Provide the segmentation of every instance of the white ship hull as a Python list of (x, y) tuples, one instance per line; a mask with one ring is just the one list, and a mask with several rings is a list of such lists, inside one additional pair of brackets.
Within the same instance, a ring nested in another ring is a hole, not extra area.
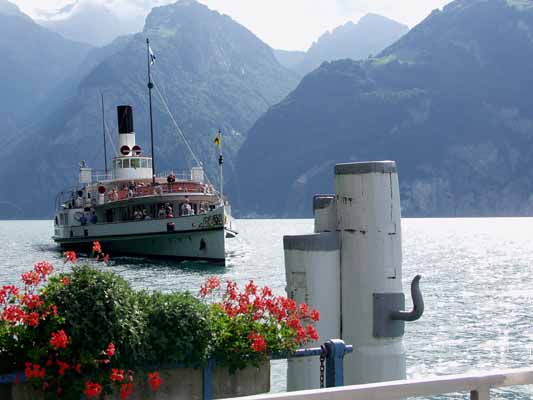
[(87, 252), (91, 251), (93, 241), (99, 241), (104, 252), (113, 255), (128, 255), (171, 258), (181, 260), (192, 260), (196, 259), (219, 263), (225, 263), (225, 253), (226, 221), (231, 218), (225, 216), (223, 206), (206, 214), (194, 216), (156, 219), (111, 223), (91, 224), (72, 226), (56, 226), (54, 240), (65, 249), (75, 249)]

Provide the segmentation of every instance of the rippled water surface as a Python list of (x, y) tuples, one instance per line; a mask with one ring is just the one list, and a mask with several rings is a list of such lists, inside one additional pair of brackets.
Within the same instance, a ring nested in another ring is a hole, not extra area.
[[(406, 292), (411, 278), (422, 272), (423, 278), (421, 285), (426, 304), (425, 313), (421, 321), (407, 325), (405, 341), (408, 352), (408, 376), (414, 378), (485, 370), (531, 366), (533, 346), (533, 278), (531, 274), (533, 262), (533, 219), (519, 218), (513, 219), (403, 219), (404, 285)], [(229, 259), (226, 268), (203, 263), (156, 261), (139, 258), (113, 259), (108, 267), (122, 275), (136, 287), (168, 291), (177, 290), (197, 291), (200, 284), (209, 274), (242, 282), (252, 279), (261, 284), (268, 284), (279, 293), (284, 293), (285, 281), (283, 258), (282, 236), (286, 234), (310, 233), (313, 225), (312, 220), (237, 220), (240, 237), (228, 241)], [(52, 233), (52, 223), (48, 221), (0, 221), (0, 284), (11, 283), (36, 262), (42, 260), (55, 261), (56, 266), (62, 265), (59, 252), (49, 237)], [(493, 391), (493, 399), (533, 399), (533, 390), (529, 386)], [(273, 390), (283, 392), (285, 383), (284, 364), (278, 362), (273, 369)], [(466, 398), (465, 394), (445, 398)]]

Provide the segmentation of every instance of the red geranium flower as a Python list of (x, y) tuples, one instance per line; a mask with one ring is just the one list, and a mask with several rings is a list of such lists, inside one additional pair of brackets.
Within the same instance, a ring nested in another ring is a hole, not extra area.
[(28, 307), (28, 309), (33, 309), (42, 307), (45, 303), (41, 300), (39, 295), (29, 294), (28, 295), (27, 293), (23, 295), (21, 302), (24, 305)]
[(148, 378), (149, 384), (151, 388), (153, 391), (157, 391), (162, 383), (162, 381), (158, 372), (148, 373)]
[(69, 261), (73, 263), (76, 263), (77, 261), (77, 257), (76, 252), (72, 251), (66, 251), (65, 253), (64, 251), (65, 263)]
[(267, 345), (264, 337), (254, 332), (251, 332), (248, 336), (248, 337), (252, 342), (251, 346), (253, 350), (259, 353), (260, 352), (266, 351)]
[(301, 303), (299, 306), (299, 310), (302, 315), (302, 318), (307, 318), (309, 313), (309, 309), (307, 304), (305, 303)]
[(34, 271), (28, 271), (30, 272), (23, 273), (21, 277), (22, 280), (26, 286), (34, 286), (38, 285), (41, 281), (41, 275), (38, 273)]
[(61, 284), (62, 282), (63, 286), (66, 286), (70, 284), (70, 279), (66, 276), (61, 279)]
[(300, 343), (305, 342), (305, 341), (307, 337), (306, 331), (303, 327), (299, 326), (297, 330), (297, 337), (296, 339), (298, 343)]
[(68, 344), (68, 337), (63, 329), (59, 331), (51, 334), (50, 345), (56, 349), (57, 350), (61, 348), (66, 348)]
[(7, 286), (3, 286), (0, 290), (0, 304), (4, 304), (8, 299), (8, 296), (11, 295), (18, 296), (19, 292), (18, 288), (16, 286), (12, 285), (5, 285)]
[(26, 314), (19, 306), (15, 305), (10, 305), (3, 310), (1, 316), (2, 319), (9, 322), (13, 324), (20, 322), (24, 319)]
[(214, 290), (220, 287), (220, 282), (218, 278), (216, 277), (211, 277), (206, 280), (206, 281), (201, 287), (200, 292), (200, 296), (204, 298)]
[(122, 382), (124, 378), (124, 370), (120, 369), (113, 368), (110, 376), (110, 380), (116, 382)]
[(45, 376), (46, 370), (38, 364), (33, 364), (29, 362), (25, 362), (25, 370), (24, 372), (27, 379), (38, 378), (43, 379)]
[(60, 376), (64, 376), (66, 370), (70, 368), (70, 366), (68, 363), (57, 360), (56, 362), (59, 368), (58, 373)]
[(116, 349), (115, 350), (115, 345), (113, 343), (109, 343), (108, 347), (107, 348), (104, 353), (109, 357), (113, 357), (115, 353)]
[(253, 280), (250, 280), (248, 284), (245, 287), (245, 293), (248, 295), (255, 295), (257, 291), (257, 286), (255, 285)]
[(313, 309), (310, 314), (310, 318), (314, 321), (319, 321), (320, 319), (320, 314), (318, 310), (314, 309)]
[(131, 383), (126, 383), (121, 385), (120, 392), (120, 399), (123, 400), (127, 399), (133, 392), (133, 383), (129, 382)]
[(85, 392), (84, 390), (85, 395), (89, 398), (94, 398), (99, 397), (102, 391), (102, 387), (100, 384), (89, 381), (88, 380), (85, 384)]
[(313, 325), (308, 325), (307, 328), (307, 334), (309, 337), (311, 339), (315, 341), (319, 339), (319, 337), (318, 333)]
[(40, 315), (36, 312), (32, 312), (28, 314), (25, 314), (24, 317), (24, 321), (28, 326), (33, 327), (37, 327), (39, 324)]
[(41, 261), (43, 262), (39, 262), (34, 265), (34, 271), (39, 274), (44, 278), (49, 275), (53, 272), (53, 265), (45, 261)]
[(97, 254), (100, 254), (102, 252), (100, 243), (98, 241), (94, 241), (93, 244), (92, 251)]

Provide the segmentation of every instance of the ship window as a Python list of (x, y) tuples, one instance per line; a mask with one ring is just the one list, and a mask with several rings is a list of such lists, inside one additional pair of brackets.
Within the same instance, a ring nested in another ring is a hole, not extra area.
[(122, 168), (122, 160), (116, 160), (116, 168)]
[(125, 159), (124, 161), (123, 159), (123, 164), (122, 168), (129, 168), (130, 166), (129, 159)]
[(69, 224), (69, 221), (68, 214), (65, 214), (65, 217), (64, 224), (67, 225)]
[(136, 158), (132, 159), (131, 160), (131, 167), (135, 169), (140, 168), (140, 160)]
[(146, 159), (141, 159), (141, 168), (148, 168), (148, 160)]

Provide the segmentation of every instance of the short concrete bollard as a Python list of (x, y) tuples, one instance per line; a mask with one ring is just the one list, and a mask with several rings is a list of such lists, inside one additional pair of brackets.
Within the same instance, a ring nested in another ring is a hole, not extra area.
[[(316, 308), (320, 305), (321, 318), (316, 327), (321, 339), (340, 337), (340, 297), (331, 295), (340, 291), (339, 266), (340, 252), (337, 233), (333, 232), (283, 238), (284, 239), (286, 274), (288, 296), (299, 303), (303, 302), (308, 304), (310, 308)], [(318, 388), (320, 383), (319, 376), (320, 361), (315, 358), (289, 359), (287, 373), (287, 390), (291, 391), (306, 388)]]

